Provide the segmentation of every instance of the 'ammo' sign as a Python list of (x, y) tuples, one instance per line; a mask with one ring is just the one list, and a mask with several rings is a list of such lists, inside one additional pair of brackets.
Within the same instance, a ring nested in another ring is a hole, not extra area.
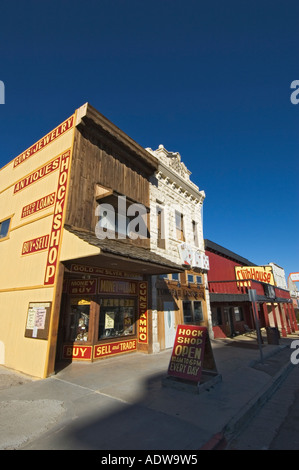
[(201, 375), (203, 366), (204, 350), (207, 334), (207, 328), (205, 327), (190, 325), (178, 325), (174, 344), (168, 370), (168, 375), (191, 381), (199, 382)]

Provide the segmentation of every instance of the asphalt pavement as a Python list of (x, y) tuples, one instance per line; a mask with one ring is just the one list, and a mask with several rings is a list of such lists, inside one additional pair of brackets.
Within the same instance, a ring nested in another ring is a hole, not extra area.
[(232, 339), (211, 340), (212, 348), (218, 372), (217, 377), (206, 381), (194, 394), (194, 387), (184, 387), (180, 390), (166, 379), (171, 350), (149, 355), (133, 353), (115, 357), (93, 363), (76, 362), (63, 365), (56, 374), (46, 379), (36, 379), (0, 366), (0, 450), (74, 450), (131, 451), (146, 450), (191, 451), (223, 449), (280, 387), (290, 371), (299, 365), (293, 365), (290, 359), (292, 351), (290, 347), (291, 341), (299, 339), (299, 334), (292, 334), (285, 338), (280, 338), (279, 345), (268, 344), (266, 336), (260, 350), (255, 336), (239, 336)]

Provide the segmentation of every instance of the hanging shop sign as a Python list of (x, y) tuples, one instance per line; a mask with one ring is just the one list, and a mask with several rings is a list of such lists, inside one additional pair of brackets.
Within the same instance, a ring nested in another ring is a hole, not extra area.
[(28, 307), (26, 323), (25, 330), (25, 337), (31, 338), (42, 339), (48, 339), (49, 323), (52, 302), (30, 302)]
[(178, 248), (182, 264), (185, 265), (195, 268), (203, 269), (205, 270), (209, 270), (209, 260), (208, 256), (204, 253), (203, 253), (191, 246), (185, 243), (181, 243)]
[(290, 276), (289, 274), (290, 279), (294, 282), (299, 282), (299, 272), (293, 272), (295, 273), (290, 273)]
[(120, 354), (132, 351), (136, 351), (137, 347), (137, 343), (135, 338), (131, 340), (127, 340), (96, 345), (94, 348), (94, 359), (98, 359), (109, 356), (114, 355)]
[(63, 348), (63, 359), (76, 360), (76, 359), (83, 360), (91, 360), (92, 358), (92, 346), (78, 345), (64, 345)]
[(72, 272), (90, 275), (100, 275), (117, 277), (136, 278), (141, 278), (140, 274), (128, 272), (120, 270), (105, 268), (101, 268), (96, 266), (92, 266), (76, 264), (72, 264), (70, 267), (70, 271)]
[(55, 199), (55, 192), (52, 192), (52, 193), (45, 196), (39, 199), (28, 204), (22, 208), (21, 217), (22, 218), (28, 217), (29, 216), (37, 212), (41, 211), (50, 207), (54, 205)]
[(52, 224), (46, 268), (45, 272), (44, 285), (53, 285), (55, 281), (56, 269), (57, 266), (60, 243), (62, 236), (63, 219), (64, 219), (67, 188), (70, 169), (71, 153), (70, 149), (62, 154), (58, 180), (58, 184), (54, 209), (54, 214)]
[(25, 241), (22, 246), (22, 250), (21, 252), (22, 256), (25, 255), (47, 250), (48, 248), (49, 240), (49, 236), (48, 234), (37, 238)]
[(203, 286), (195, 287), (179, 287), (175, 285), (168, 284), (158, 281), (157, 280), (156, 284), (158, 296), (162, 297), (163, 296), (170, 296), (174, 297), (178, 299), (183, 299), (185, 300), (190, 298), (193, 299), (205, 299), (205, 292)]
[(68, 294), (73, 295), (95, 295), (97, 292), (97, 280), (95, 279), (73, 279), (68, 281)]
[(16, 168), (20, 164), (24, 162), (29, 158), (34, 155), (41, 150), (51, 143), (56, 139), (73, 127), (74, 121), (74, 115), (73, 115), (61, 124), (56, 128), (41, 139), (21, 154), (14, 159), (13, 168)]
[(100, 278), (98, 285), (98, 293), (103, 294), (108, 294), (137, 295), (138, 293), (137, 289), (138, 283), (135, 281), (113, 280), (112, 279)]
[(56, 157), (56, 158), (39, 168), (17, 182), (14, 186), (13, 194), (16, 194), (20, 191), (28, 187), (44, 178), (52, 173), (57, 170), (58, 170), (60, 161), (60, 157)]
[(243, 285), (250, 287), (251, 285), (251, 280), (253, 280), (273, 285), (275, 285), (272, 268), (271, 266), (236, 266), (235, 271), (236, 279), (239, 281), (247, 281), (243, 283), (236, 284), (243, 286)]
[(147, 308), (148, 302), (148, 287), (147, 282), (139, 282), (139, 294), (138, 298), (139, 304), (139, 326), (138, 339), (138, 343), (148, 344), (148, 306)]
[(206, 327), (191, 325), (178, 325), (171, 357), (168, 370), (168, 375), (195, 382), (199, 382), (201, 377), (202, 372), (205, 346), (206, 339), (208, 334)]

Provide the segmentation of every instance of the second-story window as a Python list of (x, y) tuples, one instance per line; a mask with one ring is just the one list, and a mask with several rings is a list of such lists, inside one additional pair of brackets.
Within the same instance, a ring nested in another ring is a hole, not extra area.
[(164, 209), (158, 206), (156, 211), (157, 221), (157, 244), (158, 248), (166, 249), (165, 248), (165, 234), (164, 215)]
[(9, 219), (5, 219), (0, 222), (0, 240), (8, 237), (9, 230), (10, 226), (11, 218), (7, 218)]
[(175, 213), (176, 237), (178, 239), (176, 240), (185, 241), (184, 232), (184, 227), (183, 214), (177, 211)]
[(193, 240), (194, 245), (197, 247), (199, 246), (198, 231), (198, 223), (194, 221), (192, 221)]

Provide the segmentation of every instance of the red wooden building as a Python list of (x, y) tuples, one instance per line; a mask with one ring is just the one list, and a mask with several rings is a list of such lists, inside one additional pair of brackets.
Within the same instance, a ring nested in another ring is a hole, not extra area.
[(248, 260), (209, 240), (205, 240), (205, 246), (206, 254), (209, 258), (210, 268), (208, 275), (208, 281), (212, 319), (212, 326), (215, 338), (230, 337), (245, 333), (247, 329), (256, 329), (254, 314), (254, 305), (249, 298), (250, 290), (256, 292), (256, 300), (255, 305), (260, 327), (275, 327), (279, 329), (281, 336), (286, 336), (298, 330), (295, 314), (289, 291), (276, 287), (271, 266), (257, 266)]

